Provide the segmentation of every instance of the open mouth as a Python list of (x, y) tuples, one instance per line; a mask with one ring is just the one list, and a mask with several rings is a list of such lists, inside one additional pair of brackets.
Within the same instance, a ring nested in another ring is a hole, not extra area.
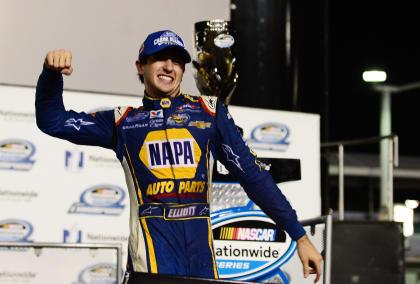
[(172, 77), (164, 75), (158, 75), (158, 78), (164, 81), (168, 82), (172, 82), (174, 79)]

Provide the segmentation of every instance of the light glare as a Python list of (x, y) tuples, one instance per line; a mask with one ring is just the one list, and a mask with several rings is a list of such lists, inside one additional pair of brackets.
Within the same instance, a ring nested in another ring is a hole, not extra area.
[(406, 207), (410, 208), (411, 209), (416, 209), (419, 205), (419, 201), (417, 200), (413, 200), (407, 199), (405, 202)]
[(366, 82), (383, 82), (385, 81), (387, 77), (385, 72), (384, 71), (374, 70), (369, 70), (371, 71), (367, 71), (363, 72), (363, 80)]
[(414, 214), (413, 209), (411, 209), (402, 204), (395, 204), (394, 207), (394, 221), (403, 223), (403, 233), (405, 237), (406, 237), (410, 236), (414, 234), (414, 227), (413, 223), (414, 219)]

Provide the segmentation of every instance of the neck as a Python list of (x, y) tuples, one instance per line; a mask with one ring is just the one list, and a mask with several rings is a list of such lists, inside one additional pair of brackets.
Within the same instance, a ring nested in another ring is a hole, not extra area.
[(149, 97), (156, 99), (171, 98), (173, 98), (180, 94), (180, 88), (178, 88), (178, 89), (168, 94), (169, 93), (159, 93), (151, 92), (151, 91), (146, 89), (145, 92), (145, 94)]

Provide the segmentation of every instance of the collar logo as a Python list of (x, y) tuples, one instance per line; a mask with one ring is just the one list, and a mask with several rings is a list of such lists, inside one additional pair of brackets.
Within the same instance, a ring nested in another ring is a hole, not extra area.
[(169, 108), (171, 106), (171, 102), (169, 98), (163, 98), (162, 100), (161, 98), (160, 104), (162, 108)]

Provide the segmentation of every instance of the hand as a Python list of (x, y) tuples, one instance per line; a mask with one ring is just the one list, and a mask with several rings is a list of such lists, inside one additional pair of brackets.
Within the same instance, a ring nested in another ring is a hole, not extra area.
[(47, 53), (45, 60), (45, 67), (52, 70), (61, 72), (63, 74), (68, 76), (72, 74), (73, 70), (73, 69), (71, 65), (72, 55), (70, 51), (62, 50), (55, 50)]
[(315, 281), (315, 283), (320, 279), (321, 275), (321, 263), (323, 259), (322, 257), (306, 235), (297, 240), (298, 254), (301, 260), (303, 267), (304, 277), (307, 278), (311, 274), (317, 274)]

